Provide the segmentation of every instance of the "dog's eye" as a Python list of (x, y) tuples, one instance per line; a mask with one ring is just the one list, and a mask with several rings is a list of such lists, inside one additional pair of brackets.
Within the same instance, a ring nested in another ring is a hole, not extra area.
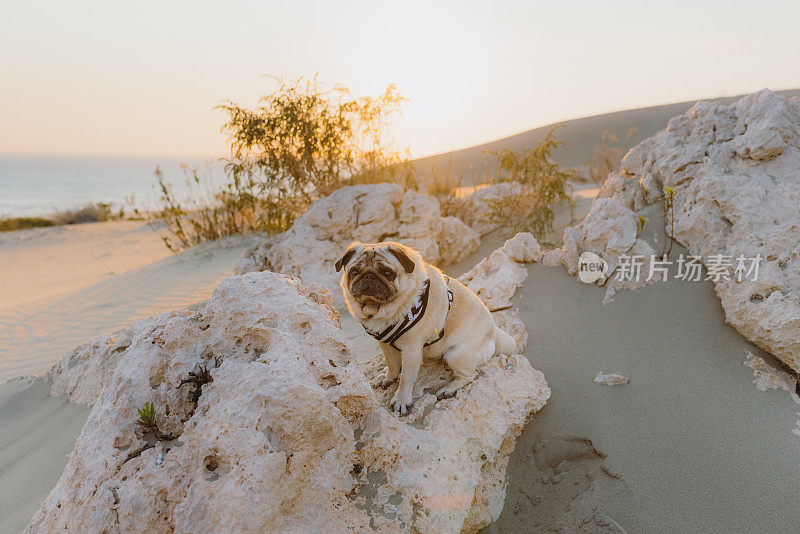
[(350, 278), (353, 278), (358, 275), (358, 269), (354, 268), (353, 268), (349, 270), (348, 274)]
[(391, 280), (395, 277), (395, 273), (389, 269), (384, 269), (380, 272), (384, 277)]

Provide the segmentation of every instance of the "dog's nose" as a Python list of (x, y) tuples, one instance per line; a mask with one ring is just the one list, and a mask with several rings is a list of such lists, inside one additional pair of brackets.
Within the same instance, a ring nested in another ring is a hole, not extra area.
[(355, 297), (364, 295), (368, 296), (383, 297), (387, 295), (389, 291), (389, 289), (385, 283), (380, 278), (377, 274), (370, 272), (365, 273), (354, 281), (351, 291)]

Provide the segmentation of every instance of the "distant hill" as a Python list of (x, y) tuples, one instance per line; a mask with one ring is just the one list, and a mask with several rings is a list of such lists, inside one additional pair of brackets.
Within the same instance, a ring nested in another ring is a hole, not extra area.
[[(495, 157), (485, 152), (507, 149), (518, 151), (535, 147), (551, 127), (557, 124), (565, 125), (558, 130), (558, 137), (565, 142), (567, 148), (558, 151), (556, 158), (560, 164), (578, 168), (591, 159), (597, 146), (601, 144), (603, 132), (608, 131), (618, 137), (623, 154), (632, 147), (666, 127), (669, 119), (688, 110), (697, 101), (688, 101), (679, 103), (622, 111), (566, 121), (545, 126), (481, 145), (414, 160), (415, 174), (420, 183), (427, 183), (436, 167), (441, 173), (450, 163), (450, 171), (461, 178), (461, 185), (473, 185), (486, 182), (494, 177), (497, 169)], [(800, 88), (777, 92), (787, 97), (800, 96)], [(745, 95), (717, 99), (723, 103), (730, 103)], [(637, 129), (630, 139), (625, 138), (631, 126)]]

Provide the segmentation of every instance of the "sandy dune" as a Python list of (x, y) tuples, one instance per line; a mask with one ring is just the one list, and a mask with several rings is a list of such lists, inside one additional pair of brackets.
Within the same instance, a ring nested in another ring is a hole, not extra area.
[(164, 311), (190, 305), (209, 297), (219, 278), (229, 272), (245, 245), (245, 240), (237, 239), (200, 246), (174, 256), (162, 243), (158, 231), (141, 222), (123, 221), (32, 230), (0, 235), (0, 269), (3, 273), (3, 286), (0, 292), (0, 380), (31, 373), (40, 373), (78, 344), (109, 330)]
[(0, 383), (0, 478), (0, 532), (15, 532), (21, 530), (28, 522), (59, 477), (66, 463), (66, 455), (71, 451), (89, 413), (89, 407), (72, 405), (64, 397), (49, 397), (50, 387), (48, 383), (31, 383), (25, 380)]
[[(557, 132), (557, 137), (565, 142), (566, 148), (558, 150), (554, 155), (559, 164), (575, 167), (583, 166), (592, 156), (597, 145), (601, 143), (602, 134), (606, 130), (616, 135), (620, 141), (619, 145), (623, 155), (632, 147), (664, 128), (669, 119), (685, 112), (694, 105), (696, 100), (677, 103), (622, 111), (565, 121), (559, 124), (563, 126)], [(426, 183), (435, 171), (441, 173), (448, 170), (462, 179), (462, 185), (472, 185), (482, 183), (494, 177), (497, 168), (496, 159), (491, 153), (507, 149), (518, 151), (533, 147), (543, 138), (553, 125), (548, 125), (476, 146), (418, 159), (413, 162), (416, 178), (422, 183)], [(787, 97), (800, 96), (800, 89), (775, 92)], [(720, 98), (720, 102), (729, 103), (737, 100), (740, 96)], [(632, 126), (637, 129), (628, 140), (627, 133)]]

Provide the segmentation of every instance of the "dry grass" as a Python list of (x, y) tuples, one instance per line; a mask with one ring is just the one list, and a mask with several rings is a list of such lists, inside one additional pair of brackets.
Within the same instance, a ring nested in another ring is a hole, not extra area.
[(452, 172), (452, 161), (451, 159), (443, 170), (436, 165), (431, 168), (431, 174), (426, 186), (426, 190), (428, 194), (434, 196), (439, 200), (441, 212), (443, 216), (453, 216), (461, 218), (464, 207), (463, 203), (459, 201), (460, 178)]
[[(607, 130), (602, 133), (602, 142), (595, 150), (592, 159), (586, 163), (586, 167), (589, 177), (595, 184), (602, 185), (610, 174), (618, 170), (622, 154), (619, 137)], [(637, 127), (630, 127), (626, 134), (626, 140), (630, 141), (637, 131)]]
[(54, 226), (55, 223), (49, 219), (38, 217), (20, 217), (16, 218), (6, 218), (0, 219), (0, 232), (4, 232), (22, 230), (40, 227), (47, 227)]

